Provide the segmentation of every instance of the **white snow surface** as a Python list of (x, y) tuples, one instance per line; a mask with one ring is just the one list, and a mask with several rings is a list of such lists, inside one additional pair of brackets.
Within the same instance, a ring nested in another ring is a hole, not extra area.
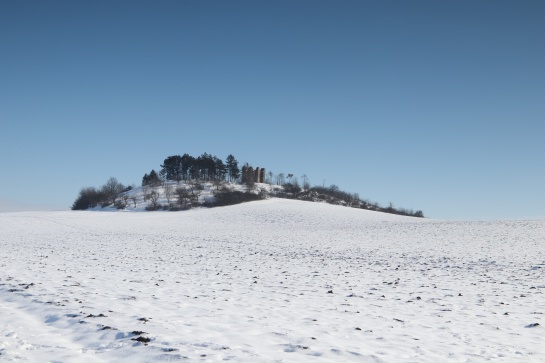
[[(146, 362), (169, 361), (194, 362), (478, 362), (482, 361), (545, 362), (545, 221), (448, 222), (411, 218), (318, 203), (273, 199), (227, 207), (176, 212), (52, 212), (0, 213), (0, 361), (45, 362)], [(139, 337), (150, 338), (148, 343), (132, 340)]]

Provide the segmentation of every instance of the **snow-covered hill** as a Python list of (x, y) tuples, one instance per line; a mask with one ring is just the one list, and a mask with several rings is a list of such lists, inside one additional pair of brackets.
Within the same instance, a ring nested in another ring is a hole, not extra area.
[(174, 181), (167, 181), (157, 186), (137, 187), (119, 194), (116, 201), (124, 207), (121, 208), (111, 205), (105, 207), (99, 206), (87, 209), (91, 211), (111, 211), (118, 210), (139, 212), (151, 207), (153, 203), (149, 196), (154, 191), (157, 196), (156, 204), (160, 206), (159, 210), (170, 210), (179, 207), (179, 199), (175, 189), (181, 188), (186, 190), (189, 198), (195, 196), (195, 202), (200, 205), (204, 205), (215, 202), (214, 193), (221, 189), (242, 192), (249, 192), (253, 194), (264, 193), (268, 195), (283, 189), (281, 186), (272, 185), (263, 183), (255, 183), (250, 190), (246, 185), (235, 183), (223, 183), (216, 185), (211, 182), (201, 182), (187, 183), (182, 181), (178, 183)]
[(54, 212), (0, 213), (0, 361), (117, 362), (200, 361), (269, 362), (412, 362), (474, 361), (545, 362), (544, 316), (545, 312), (545, 221), (445, 222), (405, 217), (325, 204), (281, 199), (272, 199), (220, 208), (196, 209), (181, 213)]

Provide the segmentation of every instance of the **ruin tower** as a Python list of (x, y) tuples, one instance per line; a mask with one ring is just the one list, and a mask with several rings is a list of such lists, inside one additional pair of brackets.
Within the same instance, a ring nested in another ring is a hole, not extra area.
[(260, 178), (260, 167), (256, 167), (255, 172), (254, 181), (258, 183), (260, 183), (259, 176)]
[(248, 171), (246, 166), (244, 166), (242, 167), (241, 176), (241, 182), (244, 183), (246, 181), (247, 177), (247, 171)]
[(260, 183), (265, 183), (266, 168), (265, 170), (265, 168), (261, 168), (260, 173), (260, 181), (261, 179)]

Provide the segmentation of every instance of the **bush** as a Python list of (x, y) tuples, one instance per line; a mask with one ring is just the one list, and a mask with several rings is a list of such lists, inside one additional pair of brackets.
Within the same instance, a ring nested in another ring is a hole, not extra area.
[(215, 202), (209, 202), (205, 205), (212, 207), (217, 206), (225, 206), (238, 204), (246, 202), (255, 201), (264, 199), (263, 194), (256, 194), (248, 192), (232, 191), (227, 188), (223, 188), (219, 191), (214, 192)]
[(155, 211), (163, 209), (163, 206), (160, 204), (155, 204), (157, 205), (151, 204), (150, 204), (144, 209), (147, 211)]
[(93, 187), (86, 187), (81, 189), (77, 198), (74, 202), (71, 208), (73, 210), (83, 210), (95, 207), (104, 203), (106, 198), (102, 192)]
[(295, 183), (295, 184), (290, 183), (286, 183), (285, 185), (284, 183), (284, 190), (288, 195), (292, 195), (294, 197), (299, 193), (301, 192), (301, 189), (299, 185)]

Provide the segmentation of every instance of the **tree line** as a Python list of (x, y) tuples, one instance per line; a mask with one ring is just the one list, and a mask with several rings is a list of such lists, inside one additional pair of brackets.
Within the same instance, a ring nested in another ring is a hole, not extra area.
[(195, 158), (187, 153), (181, 156), (177, 155), (169, 156), (164, 160), (159, 173), (153, 170), (148, 174), (145, 174), (142, 180), (142, 185), (158, 185), (161, 180), (171, 180), (177, 182), (191, 180), (201, 180), (205, 181), (216, 180), (224, 180), (230, 182), (236, 182), (240, 176), (241, 172), (238, 166), (238, 162), (232, 154), (228, 155), (225, 161), (215, 156), (205, 153)]
[(100, 205), (104, 207), (110, 205), (115, 205), (119, 195), (124, 192), (132, 190), (133, 186), (126, 186), (121, 183), (114, 177), (110, 177), (100, 188), (90, 187), (85, 187), (81, 189), (78, 196), (72, 206), (72, 210), (83, 210), (96, 207)]

